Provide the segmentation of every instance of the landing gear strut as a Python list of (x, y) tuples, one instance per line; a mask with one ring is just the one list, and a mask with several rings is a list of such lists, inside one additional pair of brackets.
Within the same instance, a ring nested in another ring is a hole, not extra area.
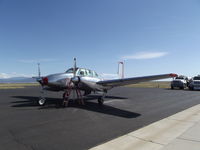
[(44, 106), (46, 102), (46, 100), (44, 96), (44, 93), (43, 86), (40, 91), (40, 95), (41, 95), (38, 101), (38, 103), (40, 106)]

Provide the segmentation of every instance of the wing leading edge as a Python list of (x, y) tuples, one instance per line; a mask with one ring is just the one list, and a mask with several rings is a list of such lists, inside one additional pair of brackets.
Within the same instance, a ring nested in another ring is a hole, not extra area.
[(168, 78), (172, 78), (177, 76), (177, 74), (172, 73), (170, 74), (153, 75), (151, 76), (138, 77), (128, 78), (118, 79), (110, 80), (100, 81), (96, 83), (104, 86), (109, 86), (113, 87), (118, 86), (122, 86), (131, 84), (135, 84), (141, 82), (156, 80)]

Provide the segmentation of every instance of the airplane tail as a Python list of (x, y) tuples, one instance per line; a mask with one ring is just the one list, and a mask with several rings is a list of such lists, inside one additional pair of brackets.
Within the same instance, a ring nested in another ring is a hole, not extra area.
[(124, 76), (124, 62), (120, 61), (119, 63), (118, 61), (118, 73), (117, 73), (120, 79), (121, 77), (123, 80)]

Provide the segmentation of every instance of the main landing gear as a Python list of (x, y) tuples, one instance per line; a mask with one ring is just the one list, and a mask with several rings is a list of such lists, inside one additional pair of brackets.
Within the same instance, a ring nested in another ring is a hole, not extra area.
[(104, 103), (104, 99), (106, 95), (107, 91), (104, 91), (102, 96), (98, 98), (98, 103), (101, 107)]
[(104, 102), (104, 98), (103, 97), (99, 97), (98, 99), (98, 103), (101, 107), (102, 106)]

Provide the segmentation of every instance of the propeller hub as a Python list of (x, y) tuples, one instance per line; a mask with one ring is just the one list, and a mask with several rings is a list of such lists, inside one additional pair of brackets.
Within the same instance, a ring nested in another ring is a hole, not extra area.
[(77, 76), (73, 77), (72, 76), (71, 80), (74, 84), (78, 84), (80, 82), (80, 78)]

